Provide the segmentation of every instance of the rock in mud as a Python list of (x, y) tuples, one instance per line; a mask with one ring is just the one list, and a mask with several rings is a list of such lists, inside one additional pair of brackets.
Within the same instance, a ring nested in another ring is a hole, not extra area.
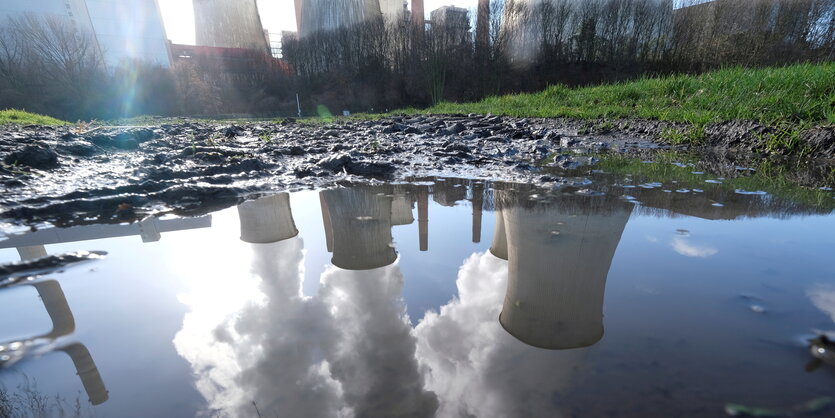
[(21, 150), (13, 152), (4, 158), (4, 163), (11, 165), (21, 165), (33, 168), (46, 170), (54, 168), (58, 166), (58, 155), (53, 149), (38, 145), (28, 145)]

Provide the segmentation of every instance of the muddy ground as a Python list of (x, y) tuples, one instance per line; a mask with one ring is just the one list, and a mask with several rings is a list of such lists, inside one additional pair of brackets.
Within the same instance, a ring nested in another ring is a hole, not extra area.
[[(397, 117), (370, 121), (347, 120), (326, 124), (280, 123), (214, 124), (185, 121), (149, 127), (77, 127), (7, 126), (0, 128), (0, 182), (3, 192), (0, 201), (0, 223), (33, 226), (47, 221), (58, 225), (137, 219), (151, 213), (172, 212), (186, 214), (221, 208), (265, 192), (329, 186), (342, 181), (373, 180), (399, 181), (416, 176), (440, 175), (533, 182), (557, 187), (573, 181), (560, 173), (577, 171), (609, 153), (623, 153), (647, 160), (659, 150), (687, 151), (685, 147), (667, 145), (662, 138), (673, 129), (684, 130), (686, 126), (656, 121), (577, 121), (562, 119), (529, 119), (473, 115)], [(746, 122), (731, 122), (707, 127), (704, 147), (698, 151), (701, 164), (717, 174), (737, 175), (740, 166), (751, 166), (762, 160), (765, 146), (762, 138), (769, 128)], [(835, 133), (832, 128), (819, 128), (804, 135), (817, 161), (794, 162), (791, 180), (803, 185), (825, 186), (835, 153)]]

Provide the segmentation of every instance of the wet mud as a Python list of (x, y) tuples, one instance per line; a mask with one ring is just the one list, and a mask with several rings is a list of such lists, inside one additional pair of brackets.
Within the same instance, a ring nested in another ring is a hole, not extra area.
[[(422, 176), (443, 175), (533, 183), (547, 187), (573, 186), (578, 170), (590, 171), (605, 156), (619, 153), (642, 159), (651, 159), (658, 150), (693, 151), (663, 143), (660, 133), (684, 127), (657, 121), (584, 122), (558, 119), (526, 119), (470, 115), (395, 117), (371, 121), (351, 120), (327, 124), (283, 123), (215, 124), (186, 121), (147, 127), (74, 127), (4, 126), (0, 132), (0, 187), (0, 222), (17, 225), (36, 225), (48, 222), (60, 226), (89, 223), (130, 221), (161, 213), (196, 214), (227, 207), (269, 192), (324, 187), (347, 181), (399, 181)], [(763, 160), (754, 132), (765, 128), (736, 123), (706, 129), (708, 149), (699, 151), (700, 164), (719, 174), (740, 175), (740, 168)], [(809, 162), (802, 170), (790, 170), (790, 180), (805, 185), (826, 186), (830, 165)], [(814, 155), (823, 159), (835, 155), (832, 131), (820, 130), (810, 133), (819, 144)]]

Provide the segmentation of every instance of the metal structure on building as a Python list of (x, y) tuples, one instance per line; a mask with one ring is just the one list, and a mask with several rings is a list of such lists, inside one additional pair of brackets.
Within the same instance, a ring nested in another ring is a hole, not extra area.
[(229, 48), (235, 48), (268, 51), (269, 45), (264, 35), (264, 31), (258, 10), (256, 0), (193, 0), (194, 7), (196, 42), (198, 46)]
[(126, 60), (142, 60), (166, 67), (170, 66), (170, 55), (167, 49), (167, 38), (157, 0), (29, 0), (16, 2), (9, 1), (0, 3), (0, 25), (6, 24), (9, 18), (19, 18), (25, 15), (33, 16), (39, 19), (62, 19), (73, 28), (89, 35), (94, 42), (106, 65), (115, 66)]

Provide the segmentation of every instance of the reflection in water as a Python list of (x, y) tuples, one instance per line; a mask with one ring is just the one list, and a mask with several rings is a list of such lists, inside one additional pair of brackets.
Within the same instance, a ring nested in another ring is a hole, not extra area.
[[(658, 414), (704, 416), (721, 410), (722, 398), (748, 403), (768, 395), (788, 397), (826, 395), (824, 374), (786, 377), (785, 393), (770, 389), (759, 395), (755, 379), (789, 369), (768, 357), (775, 351), (751, 349), (759, 318), (736, 318), (733, 327), (714, 323), (723, 308), (706, 296), (686, 303), (711, 306), (706, 310), (667, 308), (671, 318), (659, 318), (652, 309), (679, 302), (670, 290), (697, 288), (713, 295), (737, 291), (753, 280), (668, 284), (664, 280), (678, 266), (663, 257), (683, 260), (669, 250), (651, 254), (621, 253), (619, 275), (634, 274), (635, 282), (606, 288), (610, 266), (630, 215), (637, 213), (669, 217), (681, 212), (713, 219), (735, 218), (741, 210), (767, 198), (744, 196), (738, 205), (710, 206), (710, 198), (697, 198), (709, 208), (688, 208), (686, 199), (658, 191), (628, 190), (641, 200), (636, 209), (616, 192), (603, 196), (575, 195), (576, 189), (529, 190), (526, 186), (453, 179), (423, 179), (415, 184), (360, 186), (292, 196), (283, 193), (239, 205), (240, 241), (233, 231), (228, 242), (206, 242), (228, 257), (211, 266), (173, 261), (182, 254), (159, 250), (154, 261), (188, 269), (179, 280), (194, 280), (192, 292), (179, 298), (190, 307), (173, 342), (179, 354), (190, 363), (199, 392), (207, 401), (203, 416), (439, 416), (443, 417), (594, 416), (615, 412), (640, 416), (652, 407)], [(52, 321), (53, 329), (35, 340), (63, 339), (74, 332), (75, 322), (57, 282), (35, 283)], [(105, 400), (108, 395), (88, 352), (78, 344), (63, 347), (72, 358), (92, 402)], [(316, 247), (308, 259), (300, 233), (320, 234), (324, 228), (325, 245), (332, 254), (332, 265), (322, 267), (316, 294), (304, 295), (305, 262), (315, 268), (326, 252)], [(392, 241), (400, 224), (411, 234), (417, 229), (420, 251), (428, 250), (430, 198), (442, 242), (430, 257), (416, 251), (397, 253)], [(650, 234), (657, 237), (679, 228), (701, 229), (702, 220), (643, 219), (632, 226), (665, 228)], [(704, 258), (717, 251), (680, 231), (671, 244), (681, 254)], [(824, 285), (809, 292), (813, 304), (835, 317), (835, 292)], [(482, 242), (483, 211), (496, 213), (491, 245), (473, 246), (468, 241)], [(42, 244), (20, 239), (14, 245), (25, 258), (47, 253)], [(321, 225), (317, 214), (292, 213), (291, 206), (310, 198), (322, 211)], [(409, 319), (403, 294), (418, 306), (434, 306), (438, 309)], [(719, 263), (701, 263), (705, 274), (735, 274)], [(607, 318), (607, 336), (603, 342), (603, 292), (610, 291), (607, 312), (620, 313)], [(118, 413), (138, 413), (121, 404), (127, 396), (114, 397), (107, 406)], [(632, 272), (635, 263), (658, 262), (658, 272)], [(433, 288), (447, 285), (453, 275), (458, 293), (451, 298)], [(149, 377), (137, 372), (136, 379), (111, 379), (131, 389)], [(705, 399), (683, 400), (692, 387), (705, 393)], [(137, 347), (152, 358), (166, 348)], [(819, 267), (807, 271), (825, 279), (831, 270)], [(702, 349), (721, 339), (723, 353)], [(626, 243), (644, 242), (637, 227)], [(183, 393), (174, 391), (161, 397), (179, 402)], [(162, 228), (147, 228), (145, 236), (152, 240)], [(175, 282), (162, 273), (148, 279)], [(428, 263), (436, 263), (417, 275), (407, 269), (422, 269)], [(458, 205), (458, 210), (446, 210), (438, 205)], [(628, 330), (630, 322), (647, 330)], [(100, 357), (107, 344), (95, 346)], [(776, 302), (772, 319), (780, 320)], [(461, 206), (472, 204), (472, 216)], [(699, 278), (702, 270), (684, 275)], [(695, 328), (699, 320), (714, 321)]]
[(278, 194), (242, 203), (237, 207), (239, 215), (242, 241), (250, 243), (269, 243), (276, 242), (291, 238), (298, 234), (290, 209), (289, 194), (285, 193)]
[[(179, 352), (190, 361), (199, 378), (197, 385), (213, 409), (234, 416), (270, 415), (276, 411), (293, 416), (446, 416), (468, 415), (506, 416), (546, 413), (554, 408), (547, 400), (553, 392), (568, 387), (585, 355), (583, 349), (553, 353), (520, 344), (513, 336), (529, 345), (551, 348), (573, 348), (591, 345), (602, 335), (602, 303), (606, 275), (632, 206), (619, 200), (596, 197), (565, 197), (549, 203), (531, 203), (523, 193), (498, 192), (499, 213), (490, 254), (476, 254), (466, 261), (458, 277), (459, 297), (435, 313), (428, 313), (413, 330), (401, 296), (404, 280), (392, 241), (392, 226), (413, 222), (413, 202), (417, 201), (419, 230), (427, 220), (423, 201), (429, 196), (425, 187), (360, 187), (330, 189), (319, 193), (327, 241), (332, 242), (333, 263), (322, 275), (317, 296), (305, 297), (301, 292), (304, 252), (286, 195), (265, 198), (239, 206), (242, 239), (252, 244), (252, 274), (258, 278), (263, 299), (255, 298), (241, 309), (199, 329), (189, 329), (198, 321), (189, 318), (175, 340)], [(484, 186), (471, 184), (473, 207), (473, 239), (480, 239), (480, 215), (484, 202)], [(467, 188), (448, 184), (443, 201), (452, 204)], [(517, 365), (520, 355), (529, 360)]]
[[(75, 319), (59, 282), (52, 280), (39, 280), (32, 282), (24, 282), (19, 285), (34, 287), (50, 318), (53, 327), (48, 333), (27, 338), (21, 341), (0, 342), (0, 370), (4, 364), (10, 364), (23, 359), (30, 353), (45, 354), (55, 351), (62, 351), (70, 357), (92, 405), (102, 404), (109, 399), (108, 391), (89, 351), (84, 344), (75, 342), (60, 346), (55, 344), (58, 339), (69, 336), (75, 332)], [(162, 232), (211, 227), (211, 215), (192, 218), (160, 219), (152, 216), (136, 223), (111, 225), (86, 225), (67, 228), (50, 228), (10, 236), (0, 242), (0, 248), (16, 248), (22, 261), (28, 261), (48, 256), (45, 245), (135, 235), (139, 235), (143, 242), (152, 242), (160, 240)]]
[(416, 342), (402, 297), (403, 277), (398, 263), (373, 270), (353, 271), (331, 267), (322, 276), (322, 287), (320, 297), (330, 312), (334, 333), (326, 345), (326, 356), (330, 362), (332, 376), (341, 382), (345, 401), (357, 417), (432, 417), (438, 406), (436, 396), (424, 389), (415, 355)]
[(397, 256), (393, 246), (391, 233), (392, 221), (392, 197), (377, 193), (373, 188), (355, 187), (328, 190), (321, 192), (330, 218), (333, 240), (333, 265), (350, 270), (363, 270), (379, 268), (393, 263)]
[(562, 416), (555, 401), (559, 393), (571, 386), (584, 362), (586, 349), (555, 351), (537, 349), (521, 343), (503, 329), (497, 319), (501, 310), (508, 276), (508, 263), (488, 253), (477, 253), (468, 258), (461, 267), (456, 282), (459, 296), (440, 308), (439, 312), (428, 312), (414, 329), (418, 342), (417, 352), (426, 387), (438, 396), (440, 404), (437, 417), (519, 417)]
[[(286, 237), (277, 242), (252, 245), (252, 274), (259, 279), (263, 300), (253, 300), (237, 312), (232, 312), (218, 322), (205, 324), (194, 316), (211, 316), (212, 312), (192, 312), (174, 341), (178, 352), (190, 362), (198, 377), (197, 387), (209, 403), (210, 408), (228, 416), (367, 416), (432, 416), (437, 403), (432, 395), (424, 390), (415, 359), (415, 342), (401, 295), (403, 278), (395, 258), (388, 261), (391, 241), (392, 198), (371, 189), (340, 189), (323, 192), (322, 200), (332, 219), (334, 243), (334, 266), (325, 271), (317, 298), (305, 297), (301, 292), (304, 253), (302, 239), (296, 236), (289, 204), (280, 199), (265, 198), (249, 204), (248, 210), (239, 210), (243, 238), (247, 225), (263, 225), (278, 219), (285, 226), (273, 228), (272, 238)], [(371, 234), (361, 234), (359, 228), (372, 225)], [(363, 255), (370, 255), (373, 263), (361, 263)], [(360, 245), (350, 246), (352, 236), (358, 237)], [(342, 264), (353, 269), (336, 267), (337, 259)], [(386, 262), (380, 267), (363, 268)]]
[(526, 201), (509, 191), (500, 191), (497, 198), (503, 222), (497, 224), (497, 230), (505, 229), (507, 251), (503, 250), (501, 237), (494, 239), (499, 242), (493, 253), (507, 256), (509, 276), (500, 322), (508, 332), (527, 344), (547, 349), (565, 349), (589, 346), (597, 342), (603, 335), (602, 311), (606, 278), (620, 238), (631, 213), (632, 205), (613, 197), (561, 196), (550, 202)]
[[(36, 282), (24, 284), (35, 288), (51, 320), (52, 328), (48, 333), (20, 340), (5, 342), (0, 342), (0, 370), (8, 363), (13, 363), (23, 358), (31, 348), (47, 347), (59, 338), (72, 334), (75, 330), (75, 320), (60, 284), (54, 280), (45, 280)], [(93, 359), (88, 350), (82, 343), (72, 343), (55, 349), (64, 352), (71, 358), (91, 404), (96, 405), (102, 404), (108, 400), (108, 392)], [(48, 348), (43, 352), (49, 352)]]

